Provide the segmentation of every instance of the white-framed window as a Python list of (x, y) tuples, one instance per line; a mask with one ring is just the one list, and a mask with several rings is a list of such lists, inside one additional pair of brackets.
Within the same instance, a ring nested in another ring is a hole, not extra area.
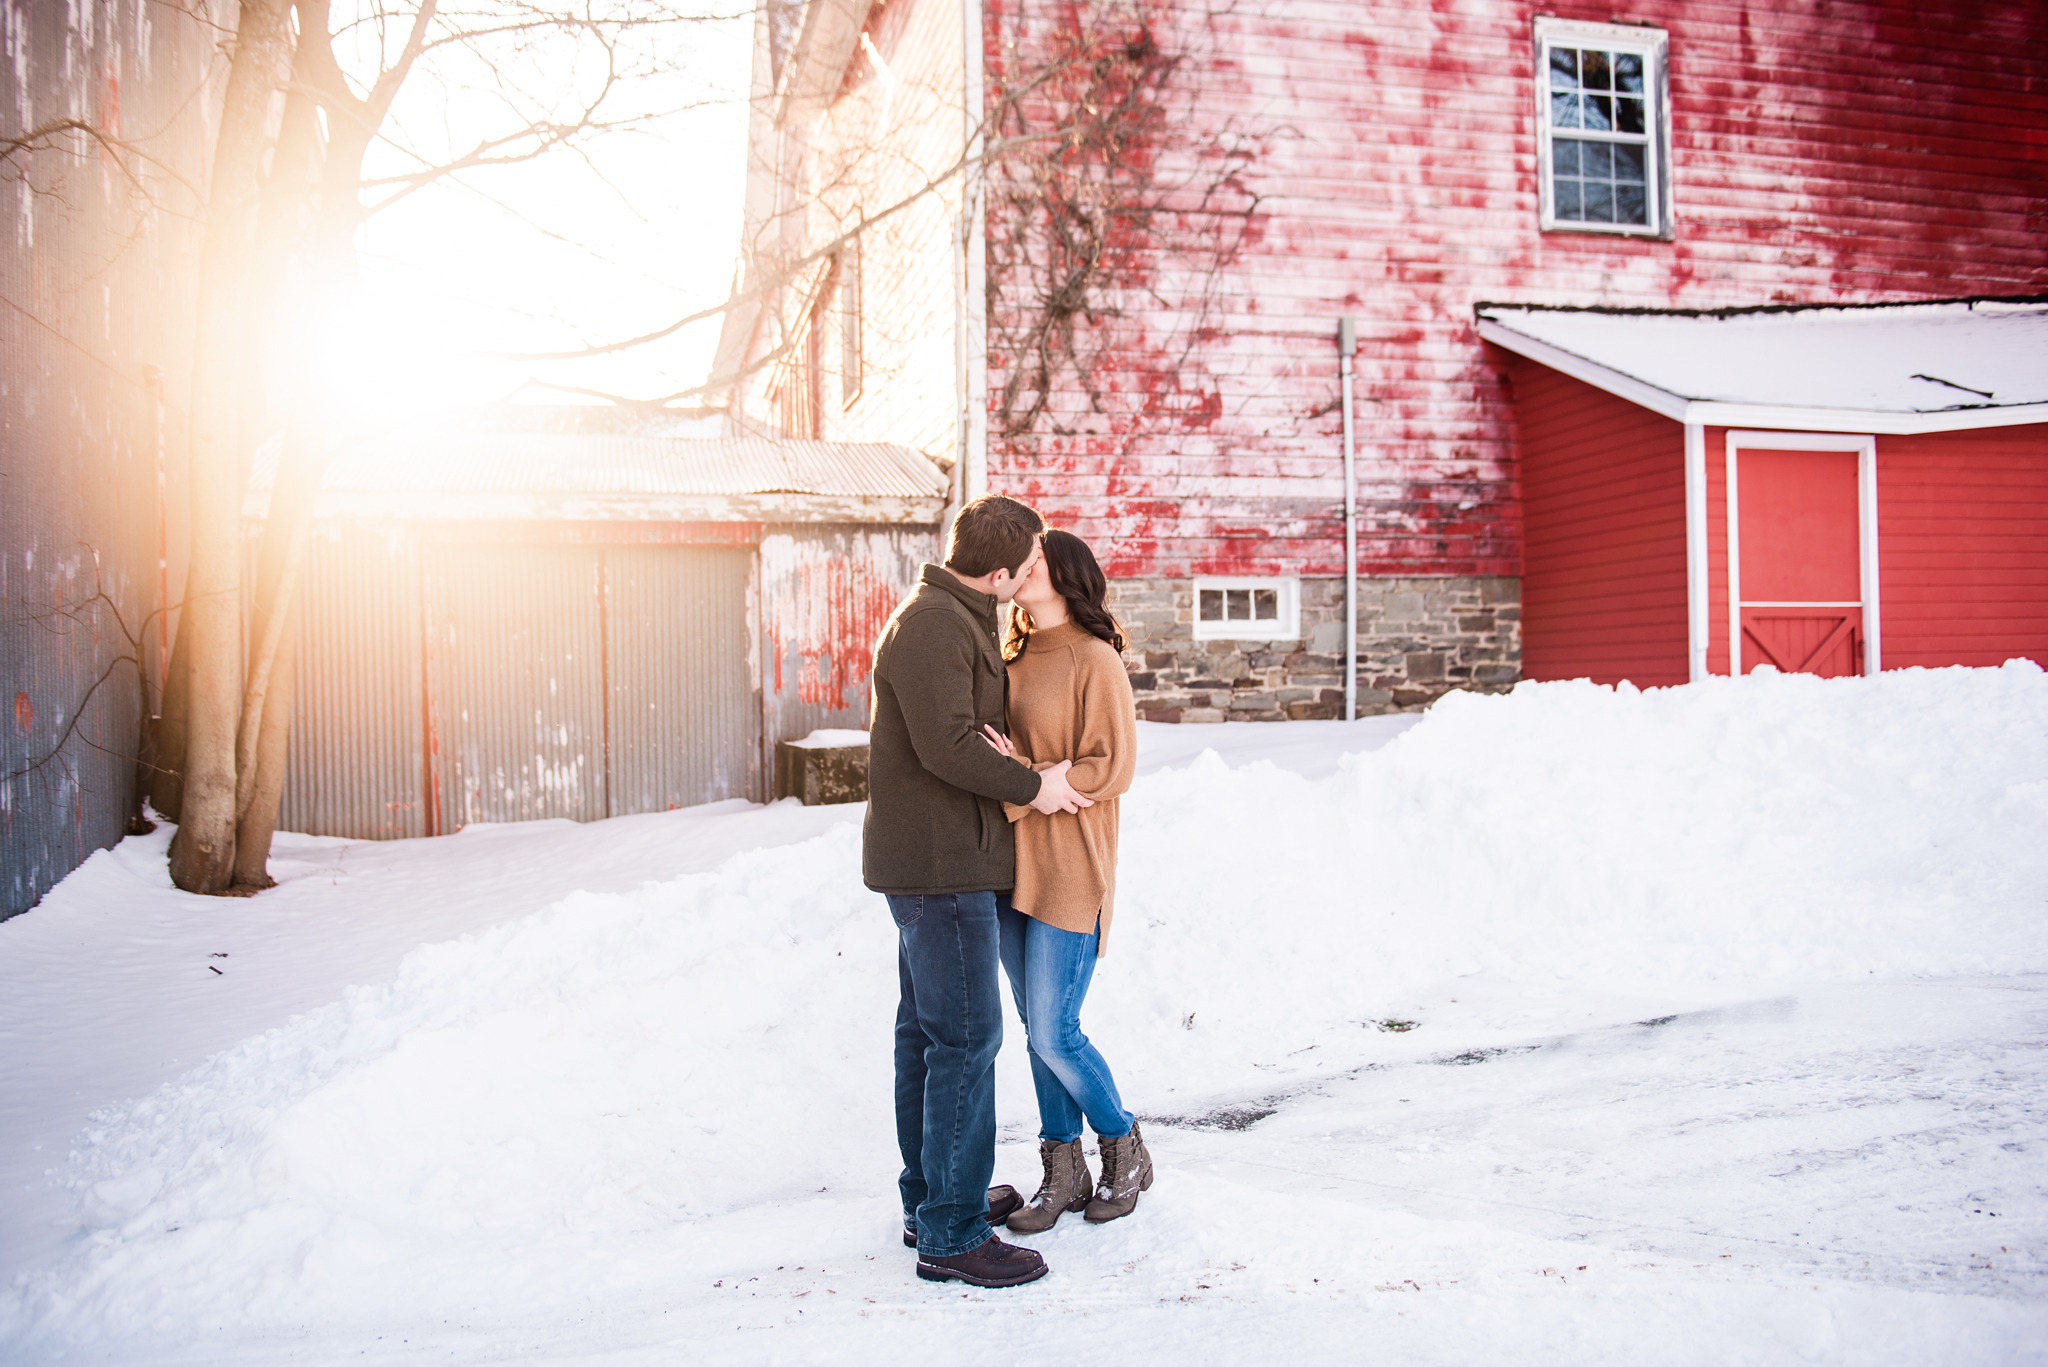
[(1281, 577), (1199, 577), (1194, 580), (1194, 638), (1199, 639), (1290, 639), (1299, 637), (1299, 581)]
[(1542, 229), (1668, 237), (1671, 231), (1667, 35), (1658, 29), (1537, 17), (1535, 21), (1535, 95), (1537, 107), (1540, 215)]

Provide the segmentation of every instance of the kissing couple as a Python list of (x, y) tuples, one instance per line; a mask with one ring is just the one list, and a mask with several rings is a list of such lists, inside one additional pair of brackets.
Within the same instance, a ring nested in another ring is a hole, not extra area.
[[(886, 621), (875, 647), (863, 876), (867, 888), (885, 895), (897, 933), (900, 1000), (895, 1023), (895, 1100), (905, 1244), (916, 1249), (919, 1277), (998, 1288), (1036, 1280), (1049, 1270), (1039, 1252), (998, 1238), (993, 1227), (1040, 1234), (1069, 1212), (1096, 1224), (1129, 1215), (1154, 1178), (1150, 1155), (1103, 1056), (1081, 1031), (1078, 1017), (1113, 917), (1119, 798), (1131, 784), (1136, 764), (1135, 706), (1122, 660), (1125, 636), (1105, 606), (1107, 581), (1084, 540), (1046, 527), (1036, 510), (1002, 495), (983, 495), (959, 510), (941, 565), (923, 564), (917, 586)], [(998, 965), (1026, 1029), (1040, 1119), (1041, 1183), (1028, 1203), (1009, 1185), (994, 1187), (994, 1065), (1003, 1035)], [(1092, 1176), (1082, 1142), (1084, 1120), (1098, 1138), (1101, 1172)]]

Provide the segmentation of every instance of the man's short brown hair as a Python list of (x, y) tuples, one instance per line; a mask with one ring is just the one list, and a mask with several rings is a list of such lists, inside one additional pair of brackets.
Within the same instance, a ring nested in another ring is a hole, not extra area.
[(945, 566), (965, 578), (976, 579), (1000, 569), (1016, 574), (1030, 557), (1034, 544), (1046, 525), (1040, 515), (1027, 505), (1003, 495), (987, 494), (968, 502), (959, 512), (950, 533), (945, 560)]

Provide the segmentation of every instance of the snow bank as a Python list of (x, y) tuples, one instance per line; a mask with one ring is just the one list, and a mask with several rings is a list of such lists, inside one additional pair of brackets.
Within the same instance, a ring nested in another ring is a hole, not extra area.
[[(1125, 805), (1119, 913), (1088, 1015), (1140, 1111), (1161, 1114), (1166, 1096), (1255, 1096), (1275, 1061), (1314, 1044), (1339, 1063), (1401, 1038), (1359, 1028), (1431, 984), (1460, 974), (1696, 993), (1715, 979), (1837, 979), (2048, 970), (2041, 912), (2048, 865), (2048, 676), (2019, 661), (1997, 670), (1904, 671), (1865, 681), (1760, 676), (1650, 692), (1575, 684), (1525, 685), (1509, 697), (1450, 696), (1396, 742), (1314, 779), (1263, 762), (1232, 769), (1214, 754), (1140, 780)], [(804, 844), (735, 856), (716, 869), (624, 893), (579, 893), (524, 921), (412, 953), (392, 984), (363, 990), (225, 1053), (155, 1095), (102, 1116), (79, 1144), (68, 1175), (82, 1229), (65, 1260), (17, 1283), (0, 1302), (0, 1344), (160, 1335), (198, 1326), (371, 1322), (450, 1311), (487, 1315), (559, 1298), (565, 1274), (581, 1294), (655, 1278), (700, 1222), (832, 1192), (884, 1190), (893, 1176), (888, 1066), (895, 944), (882, 902), (859, 886), (858, 832), (844, 825)], [(1004, 1077), (1006, 1121), (1028, 1113), (1028, 1085), (1012, 1056)]]

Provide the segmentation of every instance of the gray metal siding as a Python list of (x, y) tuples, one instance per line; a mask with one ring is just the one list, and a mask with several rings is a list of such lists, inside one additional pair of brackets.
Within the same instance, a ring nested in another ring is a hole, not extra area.
[[(24, 911), (90, 854), (121, 839), (136, 801), (137, 754), (146, 703), (142, 675), (156, 669), (158, 412), (147, 366), (161, 366), (173, 407), (163, 431), (178, 432), (176, 407), (190, 384), (182, 363), (191, 343), (190, 283), (197, 240), (194, 206), (177, 177), (201, 183), (210, 105), (202, 85), (215, 34), (204, 20), (177, 7), (79, 2), (11, 5), (6, 13), (7, 59), (0, 68), (0, 134), (13, 139), (62, 119), (77, 119), (138, 142), (147, 155), (115, 154), (77, 132), (48, 133), (7, 149), (0, 269), (0, 679), (0, 918)], [(183, 460), (173, 447), (168, 475), (176, 526)], [(139, 659), (130, 634), (146, 640)]]
[(308, 549), (298, 617), (293, 728), (279, 826), (285, 830), (362, 839), (403, 838), (428, 834), (424, 781), (420, 571), (411, 541), (401, 537), (355, 532), (340, 536), (315, 535)]
[(599, 553), (584, 548), (424, 547), (429, 738), (438, 785), (438, 830), (451, 831), (474, 822), (512, 822), (556, 817), (588, 822), (607, 815)]
[(733, 548), (609, 548), (605, 553), (605, 618), (610, 696), (610, 813), (617, 816), (733, 798), (760, 799), (764, 794), (758, 739), (759, 713), (748, 669), (747, 587), (754, 553)]
[(317, 538), (308, 563), (301, 620), (298, 705), (282, 828), (369, 839), (449, 832), (468, 824), (559, 817), (588, 820), (735, 798), (767, 798), (766, 746), (820, 725), (864, 726), (867, 664), (874, 632), (913, 581), (918, 562), (936, 550), (932, 532), (882, 528), (793, 529), (764, 554), (726, 546), (420, 545), (397, 533)]

